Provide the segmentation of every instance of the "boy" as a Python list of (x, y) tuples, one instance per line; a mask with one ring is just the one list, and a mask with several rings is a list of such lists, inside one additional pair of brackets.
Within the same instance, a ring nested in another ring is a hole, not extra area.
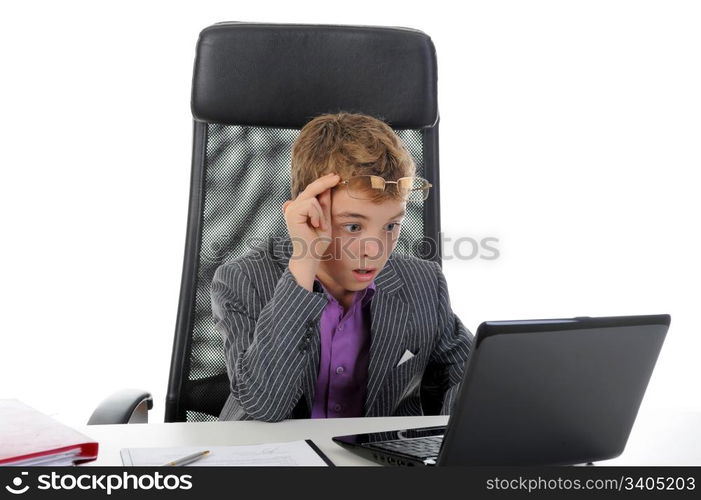
[(302, 128), (292, 150), (292, 199), (282, 205), (289, 238), (273, 238), (215, 271), (211, 293), (213, 317), (223, 339), (231, 391), (219, 417), (221, 421), (251, 419), (267, 421), (300, 418), (449, 414), (459, 386), (473, 336), (451, 310), (445, 277), (437, 263), (394, 253), (407, 202), (427, 197), (430, 184), (414, 175), (416, 166), (398, 136), (386, 123), (367, 115), (342, 113), (318, 116)]

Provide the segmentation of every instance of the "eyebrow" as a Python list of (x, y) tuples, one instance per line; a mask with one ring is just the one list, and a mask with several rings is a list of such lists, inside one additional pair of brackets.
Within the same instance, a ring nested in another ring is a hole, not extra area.
[[(368, 220), (368, 217), (362, 214), (349, 212), (342, 212), (334, 215), (337, 218), (356, 218), (364, 220)], [(405, 215), (407, 211), (403, 210), (390, 218), (391, 219), (397, 218)]]

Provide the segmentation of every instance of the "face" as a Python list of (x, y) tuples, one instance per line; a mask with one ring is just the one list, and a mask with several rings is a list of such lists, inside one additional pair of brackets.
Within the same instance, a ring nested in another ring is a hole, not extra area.
[[(400, 231), (400, 224), (404, 218), (406, 202), (402, 200), (386, 200), (380, 203), (355, 199), (348, 196), (346, 188), (332, 189), (331, 197), (332, 242), (320, 263), (317, 274), (326, 287), (337, 298), (365, 288), (372, 282), (382, 269), (396, 246)], [(372, 269), (368, 274), (358, 273), (356, 269)]]

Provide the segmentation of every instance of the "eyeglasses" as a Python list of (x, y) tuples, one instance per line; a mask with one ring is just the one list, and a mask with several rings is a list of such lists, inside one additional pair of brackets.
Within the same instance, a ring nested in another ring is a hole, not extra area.
[(371, 175), (354, 176), (340, 182), (338, 185), (345, 185), (351, 198), (363, 200), (372, 200), (385, 191), (389, 184), (400, 196), (405, 198), (409, 201), (422, 201), (427, 199), (432, 184), (422, 177), (404, 177), (400, 178), (395, 181), (389, 181), (379, 176)]

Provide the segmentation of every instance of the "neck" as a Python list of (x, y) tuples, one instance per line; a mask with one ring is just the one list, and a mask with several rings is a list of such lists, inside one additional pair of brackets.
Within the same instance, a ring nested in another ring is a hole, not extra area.
[(343, 306), (345, 310), (348, 310), (352, 304), (356, 292), (352, 290), (347, 290), (336, 283), (320, 267), (317, 271), (316, 275), (329, 293)]

